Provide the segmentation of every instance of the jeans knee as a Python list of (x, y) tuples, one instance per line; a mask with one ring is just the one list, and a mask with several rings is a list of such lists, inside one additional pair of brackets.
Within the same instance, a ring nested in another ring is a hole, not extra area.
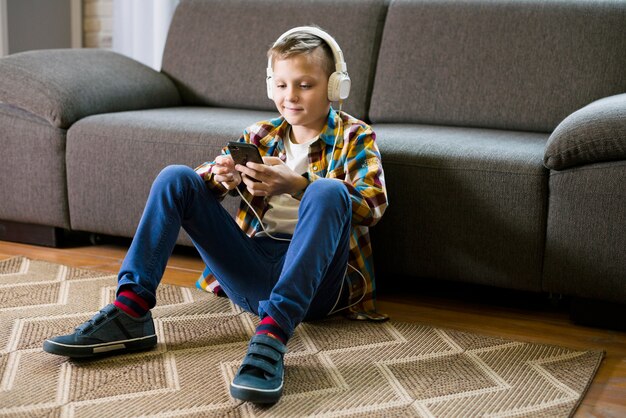
[(169, 165), (162, 169), (156, 178), (155, 183), (163, 183), (168, 184), (175, 183), (183, 179), (194, 177), (199, 177), (190, 167), (183, 165)]
[(153, 188), (166, 189), (180, 190), (182, 185), (186, 185), (196, 180), (201, 180), (197, 173), (189, 167), (184, 165), (170, 165), (161, 170), (161, 171), (156, 178), (153, 184)]
[(316, 206), (319, 205), (337, 207), (349, 208), (350, 204), (350, 196), (347, 188), (341, 181), (333, 179), (320, 179), (311, 183), (307, 188), (302, 199), (303, 201), (311, 199), (314, 201)]
[(157, 178), (162, 178), (166, 180), (178, 179), (193, 175), (197, 176), (197, 174), (189, 167), (185, 165), (169, 165), (162, 169)]

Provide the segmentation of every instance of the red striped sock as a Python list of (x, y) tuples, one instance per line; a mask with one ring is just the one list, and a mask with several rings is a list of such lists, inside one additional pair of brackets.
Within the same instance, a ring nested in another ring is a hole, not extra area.
[(142, 298), (137, 294), (131, 290), (127, 288), (122, 288), (119, 292), (114, 303), (116, 307), (117, 307), (129, 315), (135, 317), (141, 317), (147, 314), (150, 309), (148, 303)]
[(288, 339), (288, 335), (283, 331), (275, 320), (269, 316), (264, 317), (256, 329), (256, 335), (265, 334), (275, 338), (282, 342), (284, 344), (286, 344)]

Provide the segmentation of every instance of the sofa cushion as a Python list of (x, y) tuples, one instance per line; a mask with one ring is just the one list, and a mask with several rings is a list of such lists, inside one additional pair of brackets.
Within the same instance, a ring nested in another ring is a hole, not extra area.
[(541, 285), (541, 272), (546, 213), (548, 171), (542, 164), (543, 151), (548, 135), (543, 134), (415, 125), (395, 125), (379, 124), (374, 126), (382, 157), (389, 197), (389, 207), (380, 223), (372, 231), (376, 266), (385, 280), (409, 276), (465, 281), (509, 288), (538, 291)]
[(594, 100), (626, 91), (626, 2), (585, 0), (541, 1), (513, 0), (508, 1), (420, 0), (395, 0), (390, 4), (381, 45), (370, 113), (372, 122), (420, 123), (550, 132), (568, 115)]
[(578, 165), (614, 160), (621, 160), (626, 159), (626, 94), (621, 94), (596, 101), (575, 112), (559, 124), (548, 140), (543, 163), (550, 169), (561, 170)]
[(376, 57), (386, 10), (385, 0), (332, 1), (268, 0), (263, 1), (253, 0), (182, 0), (177, 8), (170, 27), (163, 57), (162, 70), (176, 82), (186, 103), (190, 105), (206, 105), (239, 108), (274, 110), (274, 104), (267, 98), (266, 85), (267, 50), (281, 34), (292, 27), (315, 24), (326, 30), (335, 38), (342, 49), (352, 81), (351, 93), (343, 109), (360, 118), (365, 116), (373, 81)]
[(26, 110), (46, 120), (52, 125), (59, 128), (67, 128), (78, 119), (94, 114), (180, 105), (180, 97), (175, 85), (167, 77), (132, 59), (110, 51), (90, 49), (64, 49), (31, 51), (11, 55), (0, 59), (0, 100)]
[[(173, 164), (183, 164), (194, 167), (203, 162), (212, 160), (229, 140), (238, 140), (244, 128), (257, 121), (272, 117), (275, 113), (211, 108), (182, 107), (117, 113), (92, 116), (81, 120), (72, 126), (68, 132), (67, 145), (67, 183), (71, 225), (73, 229), (129, 237), (133, 236), (145, 204), (152, 181), (165, 166)], [(235, 203), (230, 201), (226, 204), (232, 214), (235, 210)]]

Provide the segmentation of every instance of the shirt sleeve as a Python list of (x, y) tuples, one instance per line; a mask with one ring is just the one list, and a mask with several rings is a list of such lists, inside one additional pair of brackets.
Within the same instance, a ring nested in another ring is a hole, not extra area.
[[(194, 170), (205, 182), (207, 186), (218, 198), (223, 199), (228, 192), (229, 192), (221, 183), (216, 181), (212, 172), (212, 169), (216, 162), (212, 161), (210, 162), (205, 162), (198, 166)], [(227, 146), (222, 149), (222, 155), (229, 154)], [(240, 143), (243, 139), (244, 135), (239, 140)]]
[(368, 127), (357, 134), (355, 139), (350, 141), (346, 144), (348, 148), (345, 166), (346, 174), (344, 182), (349, 191), (352, 203), (352, 223), (356, 225), (369, 226), (375, 225), (381, 218), (388, 205), (388, 202), (380, 153), (375, 140), (375, 133)]

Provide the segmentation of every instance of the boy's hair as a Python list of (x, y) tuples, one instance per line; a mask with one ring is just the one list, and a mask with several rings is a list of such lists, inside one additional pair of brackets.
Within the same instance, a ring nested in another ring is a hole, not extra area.
[(321, 47), (323, 60), (321, 64), (323, 68), (329, 77), (335, 70), (335, 65), (334, 56), (332, 50), (325, 40), (315, 35), (304, 32), (297, 32), (290, 34), (268, 50), (267, 55), (273, 62), (277, 59), (286, 59), (298, 55), (307, 55), (312, 53)]

